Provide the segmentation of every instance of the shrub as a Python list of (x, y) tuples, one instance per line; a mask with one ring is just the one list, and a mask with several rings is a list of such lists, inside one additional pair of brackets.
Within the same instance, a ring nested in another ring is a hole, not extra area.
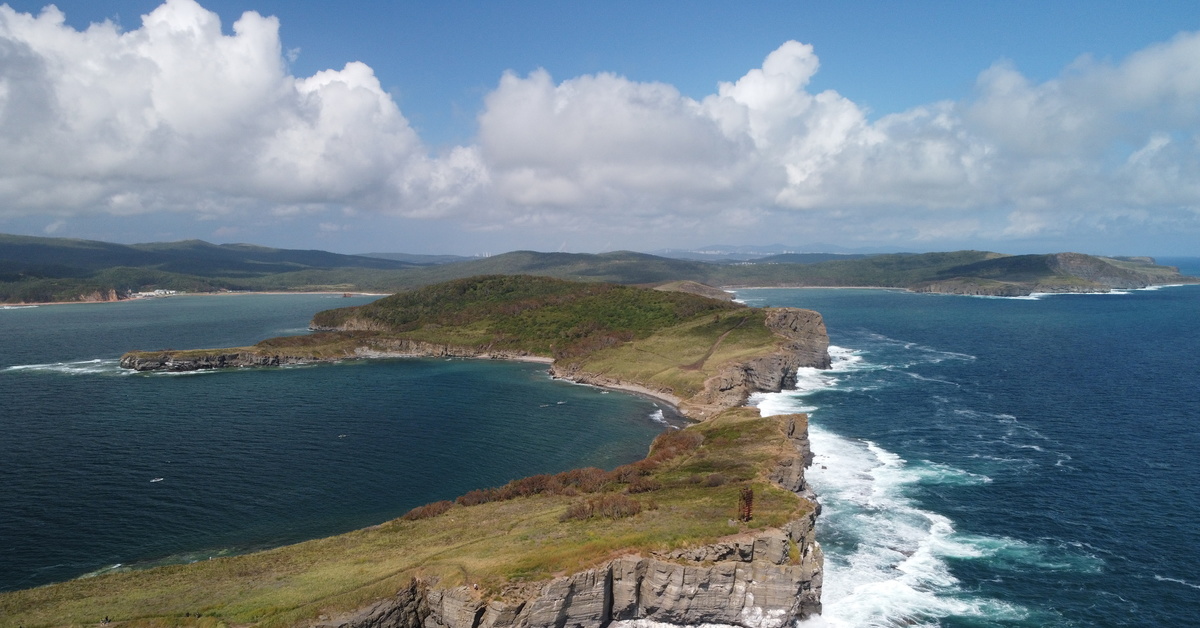
[(595, 467), (569, 470), (561, 473), (556, 476), (563, 487), (572, 487), (583, 493), (593, 493), (601, 491), (611, 482), (609, 473)]
[(631, 483), (637, 478), (649, 472), (635, 464), (629, 464), (618, 467), (612, 471), (610, 476), (612, 481), (618, 483)]
[(626, 492), (633, 494), (642, 493), (659, 490), (662, 486), (661, 482), (653, 478), (647, 477), (635, 477), (629, 484)]
[(560, 517), (560, 521), (579, 520), (584, 520), (595, 517), (618, 519), (635, 515), (641, 512), (642, 506), (640, 502), (623, 494), (607, 494), (585, 500), (571, 505), (565, 513)]
[(725, 484), (730, 480), (727, 476), (721, 473), (713, 473), (706, 477), (703, 483), (705, 487), (718, 487)]
[(443, 500), (414, 508), (409, 511), (400, 518), (404, 520), (412, 521), (434, 517), (444, 513), (453, 506), (453, 502), (447, 500)]
[(475, 489), (457, 498), (456, 502), (461, 505), (466, 506), (472, 506), (487, 503), (494, 501), (495, 489)]

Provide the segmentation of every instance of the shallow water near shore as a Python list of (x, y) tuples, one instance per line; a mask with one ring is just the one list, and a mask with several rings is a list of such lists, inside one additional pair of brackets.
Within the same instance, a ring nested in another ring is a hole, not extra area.
[(801, 628), (865, 626), (1192, 626), (1200, 612), (1200, 496), (1200, 468), (1195, 463), (1200, 447), (1200, 285), (1119, 294), (1042, 296), (1036, 299), (989, 299), (879, 291), (744, 290), (737, 295), (751, 305), (800, 306), (823, 312), (833, 343), (833, 371), (801, 371), (798, 390), (753, 398), (765, 414), (811, 411), (810, 432), (816, 461), (808, 476), (824, 506), (817, 532), (826, 554), (823, 616), (803, 623)]
[(390, 359), (283, 368), (173, 374), (135, 374), (116, 365), (123, 350), (247, 345), (266, 337), (304, 333), (313, 312), (367, 302), (371, 298), (316, 295), (179, 296), (151, 301), (41, 307), (0, 312), (0, 399), (4, 399), (0, 430), (0, 590), (23, 588), (115, 569), (200, 560), (316, 538), (380, 523), (416, 506), (529, 475), (586, 466), (614, 467), (640, 458), (673, 416), (648, 399), (549, 379), (545, 364), (474, 360)]

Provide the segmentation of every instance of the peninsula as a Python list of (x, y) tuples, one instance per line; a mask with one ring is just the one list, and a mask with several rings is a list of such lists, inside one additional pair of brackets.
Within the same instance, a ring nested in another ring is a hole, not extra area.
[(658, 437), (644, 460), (611, 471), (584, 469), (523, 479), (414, 509), (403, 517), (372, 528), (259, 553), (79, 580), (0, 595), (0, 625), (43, 626), (98, 624), (106, 617), (119, 626), (286, 626), (435, 628), (594, 627), (629, 618), (680, 624), (720, 623), (757, 628), (783, 627), (819, 611), (823, 563), (812, 529), (819, 509), (802, 473), (811, 460), (804, 414), (765, 418), (742, 405), (750, 392), (779, 390), (793, 383), (797, 367), (829, 367), (828, 339), (819, 313), (796, 309), (757, 309), (692, 293), (524, 276), (485, 276), (434, 285), (361, 306), (321, 312), (313, 320), (314, 334), (267, 340), (248, 348), (130, 352), (121, 365), (138, 370), (190, 370), (398, 356), (552, 359), (553, 374), (581, 382), (643, 392), (672, 401), (697, 424)]

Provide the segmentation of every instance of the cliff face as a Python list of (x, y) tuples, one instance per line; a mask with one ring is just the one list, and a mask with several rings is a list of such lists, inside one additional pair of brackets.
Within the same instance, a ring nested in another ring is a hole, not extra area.
[[(474, 589), (465, 586), (446, 589), (416, 579), (392, 597), (340, 618), (322, 618), (319, 628), (599, 628), (613, 621), (641, 619), (680, 625), (713, 623), (758, 628), (782, 628), (821, 611), (820, 596), (823, 574), (823, 556), (814, 536), (816, 509), (781, 528), (733, 538), (708, 546), (683, 549), (663, 554), (621, 556), (595, 568), (551, 580), (530, 593), (512, 592), (502, 600), (483, 600)], [(804, 417), (791, 417), (786, 431), (795, 453), (784, 460), (772, 477), (794, 491), (804, 493), (803, 469), (811, 460)]]
[(352, 349), (337, 355), (316, 356), (301, 352), (288, 352), (283, 350), (251, 349), (223, 352), (219, 351), (207, 352), (129, 352), (120, 359), (120, 367), (140, 371), (171, 371), (176, 372), (226, 368), (277, 366), (292, 364), (302, 364), (362, 358), (403, 357), (451, 357), (497, 359), (527, 359), (539, 357), (527, 352), (494, 350), (487, 346), (472, 347), (441, 344), (394, 338), (373, 338)]
[(120, 367), (140, 371), (152, 371), (156, 370), (178, 372), (225, 368), (271, 366), (306, 363), (313, 360), (297, 356), (278, 354), (265, 354), (248, 351), (242, 351), (223, 353), (208, 353), (201, 355), (183, 355), (166, 351), (159, 353), (146, 352), (126, 353), (120, 360)]

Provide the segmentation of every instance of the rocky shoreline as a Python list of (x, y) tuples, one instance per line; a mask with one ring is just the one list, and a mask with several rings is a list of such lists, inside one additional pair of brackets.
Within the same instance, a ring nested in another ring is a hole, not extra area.
[[(804, 415), (787, 416), (785, 432), (791, 451), (768, 478), (812, 503), (803, 516), (782, 526), (727, 538), (711, 545), (657, 553), (620, 555), (600, 565), (541, 583), (524, 584), (495, 599), (483, 599), (476, 589), (465, 586), (442, 588), (435, 582), (416, 578), (392, 596), (340, 617), (322, 617), (313, 626), (324, 628), (602, 628), (614, 621), (641, 619), (680, 625), (715, 623), (755, 628), (782, 628), (819, 612), (824, 559), (813, 528), (820, 508), (804, 479), (804, 470), (812, 461)], [(342, 360), (396, 357), (446, 357), (547, 361), (553, 376), (575, 382), (650, 396), (667, 403), (688, 419), (702, 421), (743, 404), (752, 392), (777, 392), (795, 383), (796, 369), (803, 367), (829, 368), (828, 338), (822, 317), (816, 312), (793, 308), (768, 309), (765, 324), (780, 340), (773, 352), (723, 366), (705, 381), (701, 393), (682, 399), (673, 390), (640, 382), (620, 380), (526, 352), (494, 351), (487, 347), (462, 347), (365, 334), (362, 343), (338, 356), (316, 356), (258, 349), (194, 352), (130, 352), (121, 358), (121, 367), (142, 371), (183, 371), (220, 368), (255, 367)]]
[[(322, 617), (313, 628), (602, 628), (614, 621), (645, 620), (677, 625), (723, 624), (751, 628), (782, 628), (821, 612), (820, 594), (823, 580), (823, 553), (815, 538), (815, 522), (820, 508), (815, 509), (779, 528), (728, 538), (711, 545), (646, 555), (623, 555), (597, 567), (553, 579), (530, 590), (513, 592), (499, 600), (483, 600), (472, 586), (445, 588), (415, 578), (392, 597), (338, 617)], [(787, 416), (787, 437), (795, 452), (780, 463), (770, 479), (816, 503), (803, 477), (803, 469), (812, 462), (804, 415)]]

